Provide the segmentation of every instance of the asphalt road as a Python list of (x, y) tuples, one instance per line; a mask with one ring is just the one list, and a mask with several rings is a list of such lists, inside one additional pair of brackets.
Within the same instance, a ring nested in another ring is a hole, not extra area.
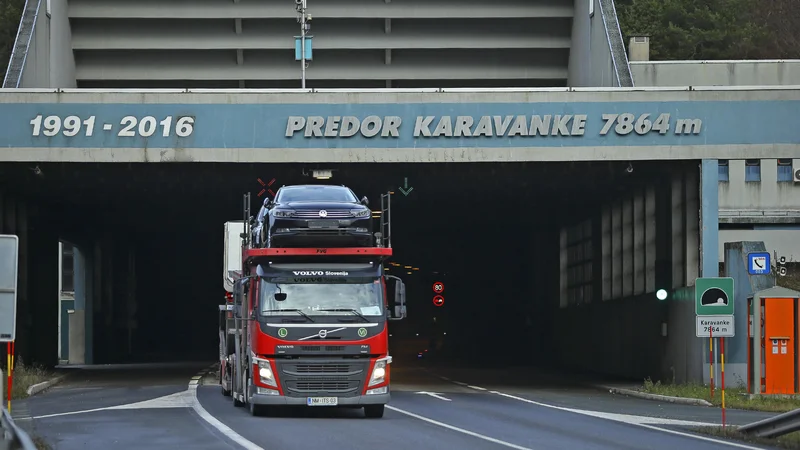
[[(229, 397), (222, 397), (214, 376), (198, 377), (205, 365), (189, 364), (168, 369), (160, 367), (117, 370), (84, 370), (56, 388), (14, 406), (31, 416), (26, 427), (46, 440), (56, 450), (105, 448), (278, 449), (445, 449), (668, 449), (685, 448), (694, 450), (748, 448), (763, 448), (694, 435), (685, 427), (702, 423), (719, 423), (718, 409), (682, 406), (628, 398), (530, 373), (465, 370), (425, 370), (413, 365), (393, 367), (392, 400), (383, 419), (365, 419), (361, 410), (310, 408), (287, 409), (272, 417), (251, 417), (246, 408), (234, 408)], [(730, 412), (734, 423), (760, 419), (766, 414)]]

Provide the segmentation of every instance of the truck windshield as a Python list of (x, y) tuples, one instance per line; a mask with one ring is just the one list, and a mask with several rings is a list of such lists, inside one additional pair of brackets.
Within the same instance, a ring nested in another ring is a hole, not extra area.
[[(341, 280), (343, 282), (318, 284), (305, 282), (301, 283), (291, 283), (291, 279), (285, 280), (262, 278), (260, 289), (260, 309), (263, 316), (289, 315), (297, 315), (296, 309), (310, 316), (329, 315), (347, 315), (346, 310), (352, 310), (364, 316), (383, 316), (383, 291), (379, 278), (371, 279), (360, 279), (351, 281)], [(287, 295), (284, 301), (275, 301), (274, 293), (283, 293)], [(338, 311), (322, 311), (324, 310), (340, 310)]]

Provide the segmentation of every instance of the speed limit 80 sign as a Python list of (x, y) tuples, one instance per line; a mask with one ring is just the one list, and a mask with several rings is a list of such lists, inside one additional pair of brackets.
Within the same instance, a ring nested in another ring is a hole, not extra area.
[(438, 282), (438, 281), (433, 284), (433, 292), (436, 294), (442, 294), (444, 291), (444, 285), (442, 282)]

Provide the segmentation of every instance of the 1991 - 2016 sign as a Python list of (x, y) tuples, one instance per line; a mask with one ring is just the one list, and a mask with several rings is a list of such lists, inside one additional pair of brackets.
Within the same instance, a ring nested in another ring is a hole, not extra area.
[(162, 137), (187, 137), (193, 134), (195, 118), (190, 116), (167, 116), (159, 119), (153, 116), (146, 116), (139, 118), (135, 116), (125, 116), (118, 123), (103, 121), (99, 124), (97, 117), (93, 115), (84, 118), (74, 115), (63, 117), (55, 115), (44, 116), (40, 114), (33, 118), (30, 122), (32, 129), (32, 136), (36, 137), (41, 136), (53, 137), (61, 134), (67, 137), (81, 136), (92, 137), (98, 129), (108, 133), (115, 133), (119, 137), (150, 137), (157, 134)]

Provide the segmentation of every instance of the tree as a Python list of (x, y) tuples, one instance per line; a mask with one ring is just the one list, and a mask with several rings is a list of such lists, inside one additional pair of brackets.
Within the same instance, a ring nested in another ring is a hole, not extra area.
[(0, 80), (4, 76), (14, 44), (22, 13), (25, 4), (25, 0), (3, 0), (0, 4), (0, 68), (2, 68), (2, 74), (0, 74)]
[(760, 7), (753, 13), (764, 23), (771, 34), (771, 38), (768, 44), (763, 50), (762, 58), (779, 59), (795, 59), (800, 57), (800, 0), (761, 0)]
[(759, 58), (770, 41), (771, 35), (765, 23), (755, 13), (762, 0), (618, 0), (618, 10), (622, 31), (626, 38), (635, 35), (650, 35), (650, 54), (652, 60), (747, 59)]

